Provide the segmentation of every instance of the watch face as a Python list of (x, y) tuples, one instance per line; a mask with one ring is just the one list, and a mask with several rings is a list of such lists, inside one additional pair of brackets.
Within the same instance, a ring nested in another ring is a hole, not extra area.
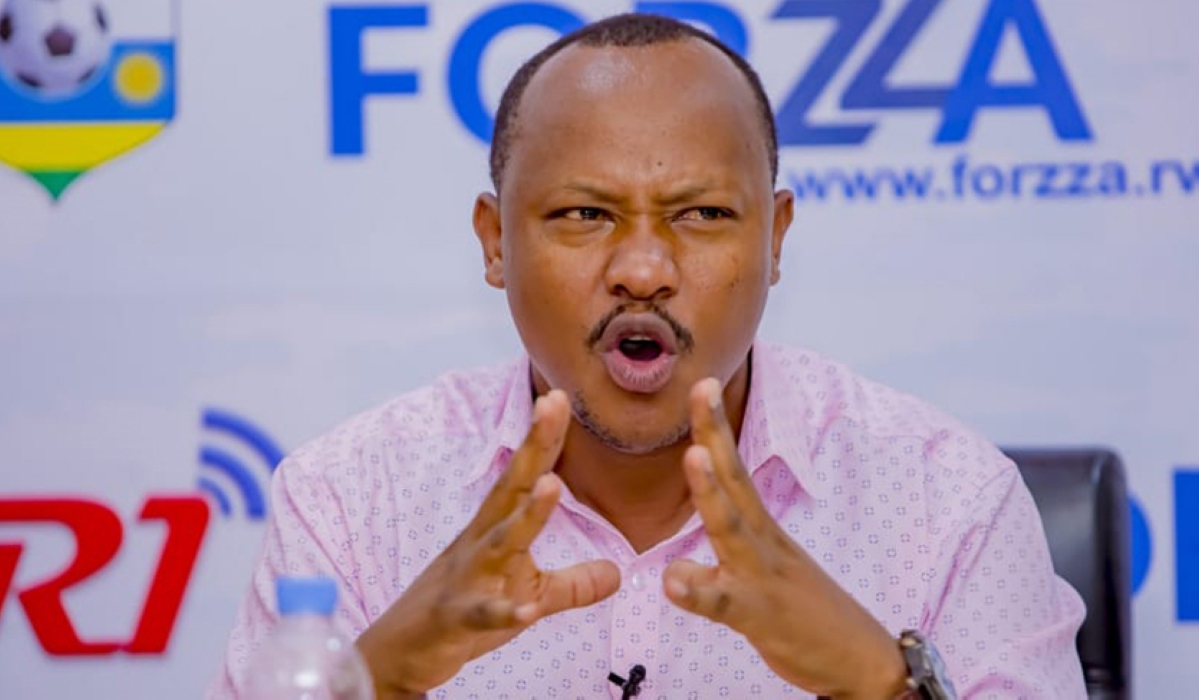
[(932, 675), (937, 679), (943, 681), (943, 685), (949, 683), (948, 676), (942, 657), (934, 646), (930, 643), (926, 642), (925, 651), (929, 660), (929, 664), (932, 671)]
[(914, 692), (917, 697), (929, 700), (956, 700), (957, 695), (940, 655), (932, 644), (925, 639), (919, 632), (905, 631), (901, 637), (900, 643), (908, 668), (910, 682), (915, 686)]

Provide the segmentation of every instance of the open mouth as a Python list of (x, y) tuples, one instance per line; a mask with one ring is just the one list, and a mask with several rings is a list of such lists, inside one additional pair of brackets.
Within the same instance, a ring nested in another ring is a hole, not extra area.
[(629, 359), (638, 362), (647, 362), (655, 360), (663, 354), (664, 350), (661, 344), (655, 339), (645, 336), (631, 336), (620, 341), (617, 347), (620, 353)]
[(679, 356), (679, 340), (669, 323), (655, 314), (642, 313), (638, 314), (623, 314), (614, 319), (605, 329), (598, 342), (598, 349), (609, 377), (616, 385), (629, 392), (641, 394), (650, 394), (658, 392), (668, 384)]

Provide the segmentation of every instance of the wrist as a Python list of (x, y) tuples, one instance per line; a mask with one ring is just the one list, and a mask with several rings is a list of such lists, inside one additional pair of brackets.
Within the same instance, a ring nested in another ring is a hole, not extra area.
[(375, 700), (427, 700), (427, 695), (423, 693), (412, 693), (400, 691), (390, 691), (376, 687), (374, 696)]
[(849, 694), (833, 696), (853, 700), (875, 698), (887, 700), (926, 698), (937, 700), (957, 700), (958, 696), (941, 658), (934, 646), (918, 630), (903, 631), (893, 648), (899, 652), (899, 681), (895, 681), (894, 658), (888, 661), (882, 656), (878, 657), (886, 665), (874, 667), (877, 672), (869, 675), (863, 674), (863, 689)]
[(903, 697), (909, 690), (907, 665), (898, 643), (889, 637), (891, 643), (881, 648), (875, 658), (862, 666), (863, 672), (859, 674), (860, 683), (850, 691), (833, 696), (834, 700), (893, 700)]
[(371, 630), (369, 627), (358, 639), (355, 645), (371, 676), (375, 700), (426, 700), (427, 696), (424, 692), (407, 689), (404, 684), (395, 682), (395, 668), (390, 668), (390, 673), (385, 673), (382, 659), (392, 659), (396, 657), (394, 653), (381, 655), (375, 653), (370, 634)]

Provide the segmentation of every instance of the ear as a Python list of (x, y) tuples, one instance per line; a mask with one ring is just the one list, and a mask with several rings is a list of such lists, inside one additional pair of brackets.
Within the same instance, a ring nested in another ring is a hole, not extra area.
[(778, 190), (774, 195), (774, 208), (772, 226), (771, 252), (772, 258), (771, 285), (777, 284), (781, 276), (780, 269), (781, 252), (784, 240), (793, 219), (794, 195), (790, 190)]
[(488, 284), (497, 289), (504, 289), (504, 282), (502, 248), (502, 232), (498, 198), (492, 193), (482, 193), (477, 197), (473, 212), (473, 224), (476, 235), (481, 245), (485, 264), (485, 279)]

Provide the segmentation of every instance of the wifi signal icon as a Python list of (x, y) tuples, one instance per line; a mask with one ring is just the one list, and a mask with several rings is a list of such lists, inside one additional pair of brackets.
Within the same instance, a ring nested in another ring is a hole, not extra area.
[(252, 468), (236, 453), (217, 445), (201, 444), (199, 451), (200, 472), (196, 486), (214, 500), (222, 515), (227, 518), (232, 515), (233, 508), (222, 482), (230, 482), (240, 492), (248, 519), (255, 521), (264, 519), (266, 514), (266, 500), (261, 482), (266, 481), (285, 455), (265, 432), (247, 420), (233, 413), (209, 407), (202, 413), (202, 426), (208, 435), (221, 437), (224, 442), (238, 445), (254, 455), (266, 468)]

